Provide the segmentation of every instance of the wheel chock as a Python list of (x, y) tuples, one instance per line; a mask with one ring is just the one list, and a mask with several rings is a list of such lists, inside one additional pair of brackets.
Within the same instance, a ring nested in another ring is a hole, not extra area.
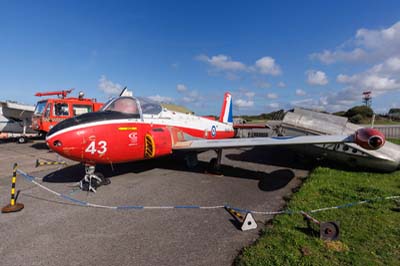
[(308, 214), (302, 211), (300, 213), (302, 214), (305, 220), (309, 223), (313, 223), (318, 225), (319, 226), (319, 230), (320, 238), (323, 240), (327, 240), (331, 241), (338, 240), (340, 231), (338, 222), (331, 221), (327, 222), (321, 222), (314, 218)]
[(242, 227), (241, 225), (241, 230), (244, 231), (252, 229), (256, 229), (257, 228), (257, 224), (254, 219), (251, 213), (247, 213), (243, 222)]
[(68, 164), (64, 161), (60, 161), (44, 160), (41, 161), (38, 159), (37, 158), (35, 166), (36, 168), (40, 166), (55, 165), (62, 165), (66, 166)]
[(4, 213), (17, 212), (23, 209), (24, 207), (25, 206), (21, 203), (16, 203), (15, 193), (16, 177), (17, 165), (15, 162), (13, 169), (12, 183), (11, 190), (11, 195), (10, 204), (7, 205), (1, 209), (1, 212)]
[(240, 225), (240, 229), (243, 231), (245, 231), (258, 228), (257, 227), (257, 224), (252, 215), (250, 212), (246, 213), (246, 214), (243, 218), (243, 215), (229, 207), (225, 207), (225, 208), (235, 219)]

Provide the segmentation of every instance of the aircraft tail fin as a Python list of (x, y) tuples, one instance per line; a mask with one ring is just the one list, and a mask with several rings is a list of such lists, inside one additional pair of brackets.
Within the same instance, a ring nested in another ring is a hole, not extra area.
[(232, 95), (228, 92), (226, 92), (224, 96), (224, 99), (221, 111), (219, 118), (219, 122), (226, 123), (233, 123), (232, 101)]

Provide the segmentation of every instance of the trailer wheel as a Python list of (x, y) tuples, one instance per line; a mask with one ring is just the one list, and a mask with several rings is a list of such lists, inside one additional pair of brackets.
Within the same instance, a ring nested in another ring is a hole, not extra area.
[(22, 144), (27, 142), (27, 138), (25, 137), (20, 137), (17, 139), (17, 143), (20, 144)]

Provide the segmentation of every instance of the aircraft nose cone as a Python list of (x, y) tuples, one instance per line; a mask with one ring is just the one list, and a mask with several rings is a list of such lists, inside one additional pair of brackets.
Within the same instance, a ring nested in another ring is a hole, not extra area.
[(371, 148), (376, 149), (380, 148), (383, 144), (384, 142), (381, 137), (377, 136), (373, 136), (371, 137), (370, 137), (369, 141), (368, 141)]
[(54, 151), (59, 152), (63, 146), (63, 144), (62, 142), (57, 136), (53, 138), (48, 136), (46, 138), (46, 143), (49, 148)]

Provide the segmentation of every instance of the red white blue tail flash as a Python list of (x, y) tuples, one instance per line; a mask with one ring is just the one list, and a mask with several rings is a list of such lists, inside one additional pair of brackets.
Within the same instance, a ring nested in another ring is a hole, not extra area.
[(232, 97), (230, 93), (226, 92), (224, 96), (224, 100), (220, 115), (219, 121), (225, 123), (233, 123), (232, 103)]

